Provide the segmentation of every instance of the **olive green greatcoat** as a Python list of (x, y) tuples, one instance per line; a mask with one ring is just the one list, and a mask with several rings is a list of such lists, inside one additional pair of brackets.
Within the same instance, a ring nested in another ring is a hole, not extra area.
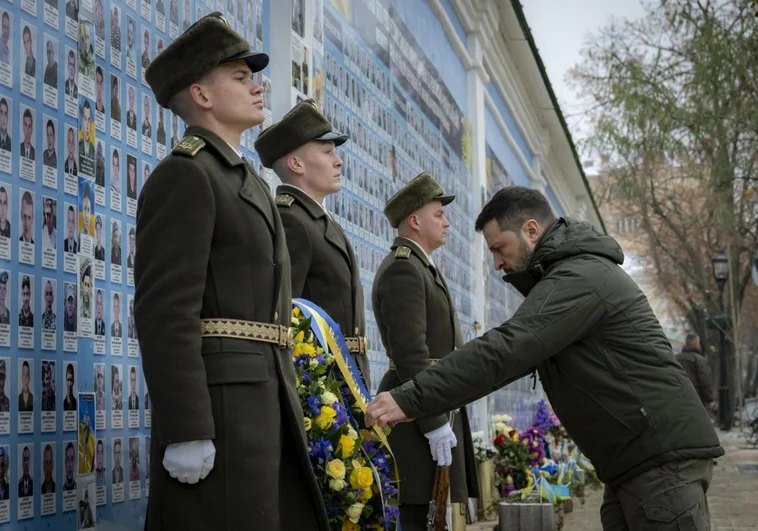
[[(372, 291), (373, 309), (385, 351), (396, 367), (384, 375), (379, 387), (380, 392), (392, 389), (411, 379), (430, 365), (428, 360), (442, 358), (463, 343), (456, 312), (445, 281), (441, 274), (431, 263), (417, 244), (405, 238), (396, 238), (389, 253), (378, 268)], [(389, 436), (390, 445), (396, 458), (400, 476), (400, 500), (402, 504), (427, 504), (430, 500), (437, 463), (432, 460), (428, 439), (424, 435), (448, 422), (448, 412), (395, 426)], [(469, 422), (465, 407), (456, 412), (454, 423), (457, 445), (453, 449), (453, 458), (451, 468), (451, 501), (466, 502), (468, 497), (478, 497), (478, 483)]]
[[(339, 325), (344, 337), (365, 336), (364, 304), (359, 265), (349, 240), (337, 223), (331, 219), (320, 205), (299, 188), (287, 185), (277, 187), (276, 203), (282, 219), (291, 263), (292, 297), (311, 301), (323, 309)], [(369, 362), (367, 354), (352, 354), (368, 388), (370, 388)]]
[[(294, 368), (289, 351), (272, 344), (239, 339), (201, 337), (201, 318), (226, 318), (289, 325), (291, 309), (290, 268), (283, 227), (269, 188), (224, 140), (204, 128), (188, 127), (185, 138), (154, 170), (140, 196), (137, 215), (135, 316), (147, 385), (152, 399), (151, 481), (146, 528), (150, 530), (216, 530), (263, 529), (275, 531), (327, 530), (325, 509), (309, 463), (302, 411), (297, 394)], [(205, 480), (191, 486), (172, 479), (162, 465), (163, 454), (168, 444), (212, 438), (216, 449), (215, 466)], [(194, 155), (191, 141), (206, 143)]]

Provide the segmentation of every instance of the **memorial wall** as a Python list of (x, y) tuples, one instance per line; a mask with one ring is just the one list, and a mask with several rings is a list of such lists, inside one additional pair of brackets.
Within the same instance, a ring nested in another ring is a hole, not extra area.
[[(150, 397), (143, 378), (133, 311), (136, 200), (151, 171), (182, 137), (184, 123), (157, 105), (143, 75), (151, 60), (196, 19), (217, 9), (258, 50), (291, 58), (290, 87), (272, 86), (271, 66), (255, 76), (264, 89), (265, 127), (272, 122), (276, 99), (287, 99), (286, 107), (313, 97), (336, 128), (351, 135), (339, 152), (344, 161), (342, 192), (327, 198), (327, 208), (348, 233), (361, 265), (374, 391), (388, 365), (370, 306), (373, 276), (395, 237), (381, 210), (387, 199), (421, 171), (429, 171), (456, 200), (446, 210), (451, 224), (446, 245), (434, 253), (435, 263), (446, 277), (467, 340), (511, 315), (519, 301), (492, 269), (489, 253), (474, 252), (482, 241), (472, 228), (482, 199), (508, 183), (530, 185), (529, 177), (496, 125), (496, 114), (512, 129), (525, 157), (533, 156), (495, 87), (485, 88), (498, 105), (487, 111), (485, 131), (487, 187), (473, 174), (468, 74), (430, 3), (424, 0), (290, 0), (289, 28), (289, 49), (270, 49), (272, 4), (283, 0), (0, 0), (0, 373), (0, 530), (142, 529), (149, 486)], [(252, 146), (260, 128), (253, 128), (243, 136), (243, 150), (274, 190), (279, 180), (257, 162)], [(448, 0), (440, 2), (461, 40), (466, 35)], [(515, 384), (527, 408), (531, 384)], [(474, 296), (484, 270), (486, 302)], [(485, 326), (477, 331), (473, 323), (483, 315)]]

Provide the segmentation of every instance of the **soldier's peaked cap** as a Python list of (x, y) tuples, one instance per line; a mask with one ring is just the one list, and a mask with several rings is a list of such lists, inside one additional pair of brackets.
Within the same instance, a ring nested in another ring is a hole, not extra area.
[(252, 52), (248, 42), (230, 27), (220, 12), (214, 12), (200, 19), (192, 25), (166, 48), (150, 63), (145, 72), (146, 81), (152, 90), (159, 105), (166, 109), (171, 98), (179, 91), (201, 78), (218, 65), (237, 60), (244, 60), (253, 72), (261, 71), (268, 65), (269, 59), (268, 54)]
[(431, 201), (440, 201), (444, 206), (455, 200), (455, 195), (445, 195), (443, 189), (429, 173), (422, 172), (396, 193), (386, 202), (384, 213), (393, 228), (398, 228), (401, 222), (411, 214)]
[(303, 145), (311, 141), (332, 141), (337, 147), (348, 141), (348, 136), (336, 131), (329, 122), (318, 109), (313, 99), (306, 99), (295, 106), (278, 122), (270, 126), (261, 132), (255, 142), (255, 148), (264, 167), (271, 168), (276, 161)]

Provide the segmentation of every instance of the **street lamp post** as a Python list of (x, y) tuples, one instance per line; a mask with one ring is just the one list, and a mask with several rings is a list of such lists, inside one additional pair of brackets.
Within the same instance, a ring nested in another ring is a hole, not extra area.
[[(729, 404), (729, 390), (727, 369), (726, 338), (724, 327), (727, 320), (723, 318), (722, 323), (719, 327), (720, 343), (720, 376), (719, 399), (719, 423), (721, 428), (726, 431), (731, 430), (732, 419), (731, 410)], [(729, 276), (729, 263), (727, 255), (723, 251), (719, 251), (712, 259), (713, 275), (719, 289), (720, 310), (723, 317), (725, 314), (724, 297), (724, 288)]]

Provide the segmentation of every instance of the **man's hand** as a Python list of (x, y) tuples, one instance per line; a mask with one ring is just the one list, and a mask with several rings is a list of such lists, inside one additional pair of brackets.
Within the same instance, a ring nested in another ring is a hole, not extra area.
[(369, 427), (375, 424), (381, 427), (392, 426), (399, 422), (407, 422), (411, 421), (400, 408), (389, 392), (381, 392), (368, 404), (367, 411), (365, 418), (366, 424)]
[(206, 477), (214, 467), (216, 450), (211, 440), (202, 440), (167, 445), (162, 464), (172, 477), (183, 483), (195, 484)]
[(452, 463), (452, 448), (457, 445), (457, 439), (450, 425), (446, 422), (443, 426), (425, 434), (429, 441), (431, 453), (433, 460), (437, 462), (438, 466), (450, 466)]

